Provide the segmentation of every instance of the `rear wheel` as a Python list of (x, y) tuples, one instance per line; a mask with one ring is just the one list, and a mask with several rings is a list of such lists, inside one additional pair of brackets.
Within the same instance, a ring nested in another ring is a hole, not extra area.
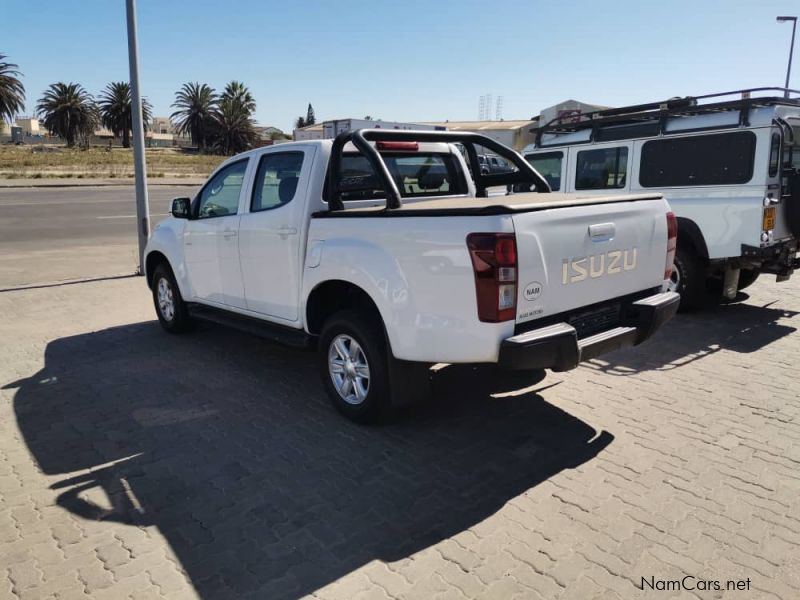
[(681, 296), (680, 305), (680, 311), (690, 311), (699, 308), (705, 300), (706, 286), (705, 268), (701, 260), (690, 250), (679, 246), (675, 256), (673, 269), (668, 288), (671, 291), (677, 292)]
[(331, 316), (323, 327), (319, 347), (319, 358), (322, 381), (331, 402), (339, 412), (353, 421), (361, 423), (374, 423), (385, 417), (391, 404), (387, 344), (380, 324), (352, 310), (344, 310)]
[(164, 329), (171, 333), (178, 333), (186, 331), (193, 325), (186, 306), (183, 300), (173, 274), (168, 265), (162, 263), (156, 267), (153, 276), (152, 289), (154, 304), (159, 321)]

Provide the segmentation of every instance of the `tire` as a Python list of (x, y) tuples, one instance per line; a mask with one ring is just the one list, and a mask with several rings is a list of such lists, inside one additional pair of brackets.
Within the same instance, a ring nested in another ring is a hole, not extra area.
[(705, 269), (701, 260), (690, 250), (679, 246), (675, 255), (673, 271), (670, 282), (669, 289), (678, 293), (681, 297), (679, 310), (683, 312), (695, 310), (701, 307), (706, 299), (706, 282)]
[(739, 292), (740, 291), (752, 285), (758, 278), (760, 274), (760, 269), (742, 269), (740, 272), (738, 287)]
[(185, 303), (181, 296), (179, 288), (172, 272), (168, 265), (162, 263), (157, 266), (153, 274), (152, 291), (155, 309), (160, 323), (165, 330), (171, 333), (180, 333), (190, 330), (193, 324)]
[(388, 347), (381, 324), (374, 319), (369, 319), (354, 310), (345, 310), (336, 313), (327, 320), (323, 327), (319, 343), (319, 366), (323, 385), (334, 407), (343, 415), (354, 422), (365, 424), (380, 422), (387, 416), (391, 407), (391, 395)]

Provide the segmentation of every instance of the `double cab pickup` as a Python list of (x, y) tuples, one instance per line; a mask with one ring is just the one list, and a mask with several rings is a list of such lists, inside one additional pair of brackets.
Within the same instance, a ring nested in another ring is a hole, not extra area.
[[(186, 332), (197, 318), (238, 327), (277, 341), (317, 350), (322, 382), (335, 408), (357, 422), (370, 422), (385, 416), (391, 407), (423, 395), (433, 363), (495, 363), (502, 371), (545, 369), (564, 371), (606, 352), (645, 341), (677, 311), (679, 295), (667, 290), (676, 246), (677, 222), (660, 193), (617, 195), (551, 194), (547, 181), (516, 152), (478, 133), (378, 130), (350, 131), (333, 140), (304, 141), (253, 150), (225, 160), (193, 198), (174, 199), (169, 217), (154, 228), (145, 251), (146, 276), (161, 325), (169, 332)], [(506, 159), (514, 168), (507, 173), (482, 173), (478, 156), (487, 150)], [(520, 183), (533, 184), (535, 192), (505, 195), (505, 188)]]

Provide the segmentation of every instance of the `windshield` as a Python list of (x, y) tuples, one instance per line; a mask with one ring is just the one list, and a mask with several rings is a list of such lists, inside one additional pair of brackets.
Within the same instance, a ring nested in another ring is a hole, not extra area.
[[(467, 185), (457, 159), (450, 153), (419, 152), (414, 154), (404, 153), (382, 153), (382, 157), (398, 188), (402, 197), (419, 197), (467, 194)], [(367, 158), (357, 154), (346, 154), (342, 156), (340, 187), (342, 201), (383, 198), (385, 193)]]

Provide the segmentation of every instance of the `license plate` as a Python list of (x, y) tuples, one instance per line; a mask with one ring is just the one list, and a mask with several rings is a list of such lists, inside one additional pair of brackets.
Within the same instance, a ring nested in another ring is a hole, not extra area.
[(776, 214), (776, 207), (765, 207), (764, 210), (763, 217), (762, 230), (766, 231), (771, 230), (775, 228)]
[(590, 311), (577, 314), (572, 316), (568, 319), (568, 323), (576, 329), (579, 338), (588, 336), (613, 327), (619, 322), (620, 304), (613, 304)]

